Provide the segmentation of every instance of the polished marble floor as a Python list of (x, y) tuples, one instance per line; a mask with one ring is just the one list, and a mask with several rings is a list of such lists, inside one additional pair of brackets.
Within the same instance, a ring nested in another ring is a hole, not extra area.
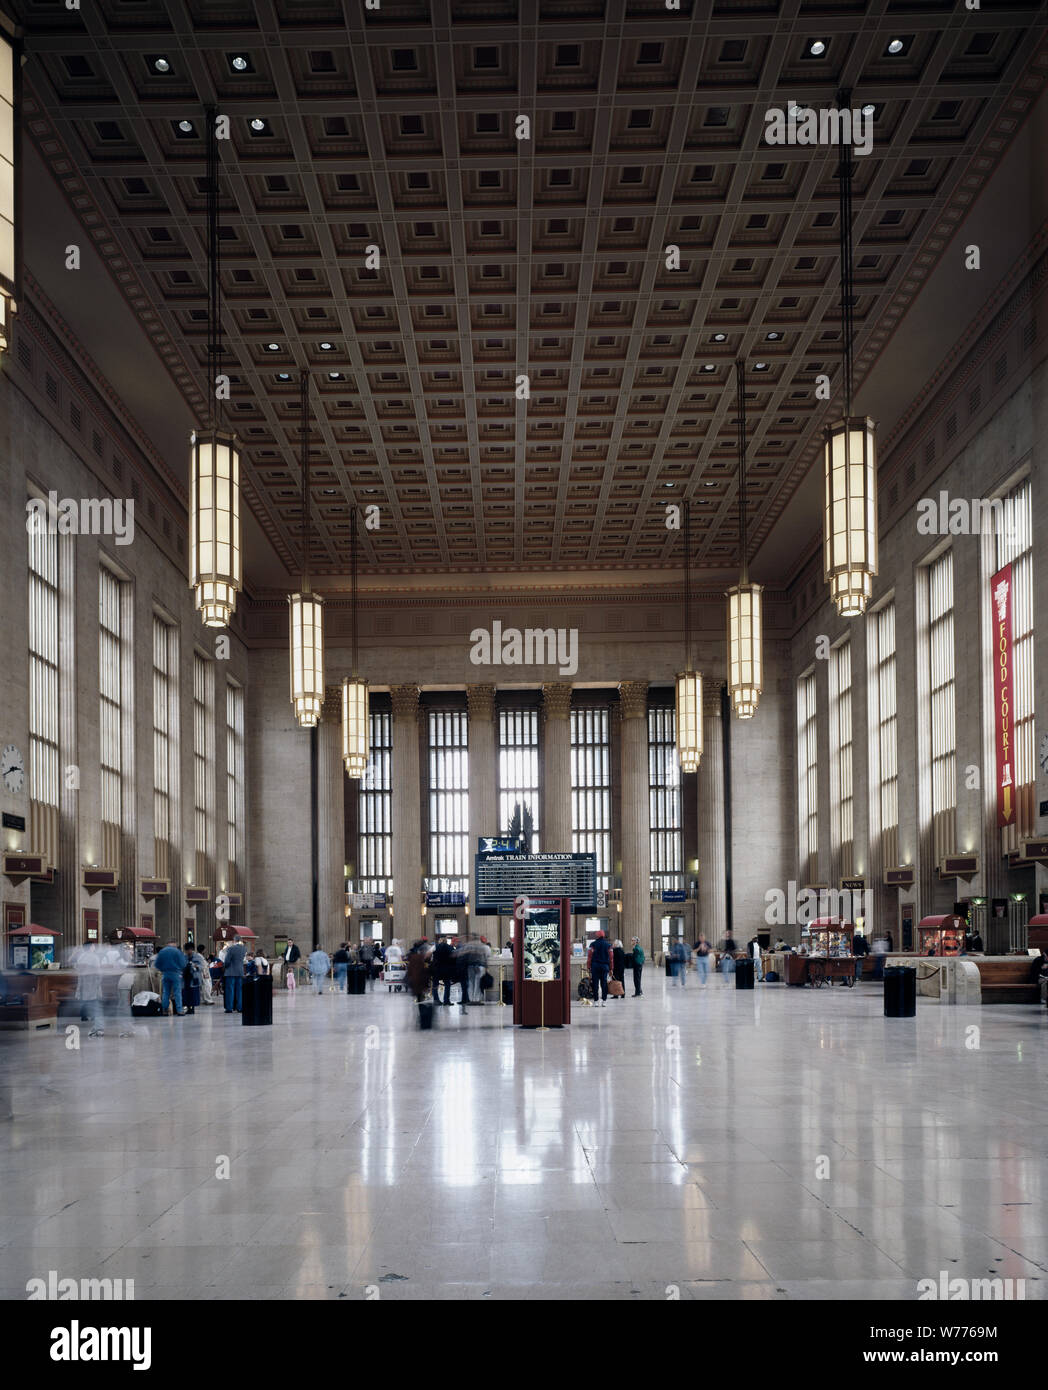
[(569, 1030), (514, 1031), (506, 1008), (441, 1009), (441, 1027), (420, 1033), (404, 996), (276, 995), (273, 1027), (248, 1029), (216, 1007), (190, 1018), (137, 1021), (135, 1037), (81, 1038), (79, 1051), (58, 1035), (0, 1035), (0, 1296), (23, 1299), (30, 1277), (135, 1279), (135, 1298), (382, 1299), (914, 1299), (918, 1278), (1023, 1278), (1027, 1300), (1048, 1297), (1048, 1017), (1037, 1007), (949, 1008), (922, 1002), (915, 1020), (884, 1020), (878, 986), (804, 991), (777, 985), (740, 993), (719, 984), (679, 991), (649, 969), (644, 997), (575, 1010)]

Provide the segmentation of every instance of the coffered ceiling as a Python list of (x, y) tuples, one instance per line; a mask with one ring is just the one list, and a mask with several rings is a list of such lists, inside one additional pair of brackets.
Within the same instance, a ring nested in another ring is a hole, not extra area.
[[(303, 555), (297, 372), (312, 372), (313, 576), (334, 589), (348, 576), (351, 506), (380, 505), (381, 529), (361, 532), (363, 567), (388, 575), (664, 569), (678, 564), (679, 536), (665, 527), (665, 503), (690, 498), (697, 565), (727, 571), (737, 563), (735, 359), (746, 360), (749, 379), (749, 535), (758, 552), (814, 464), (830, 406), (813, 395), (817, 374), (840, 375), (836, 153), (831, 148), (767, 145), (764, 114), (773, 106), (833, 106), (840, 87), (874, 110), (874, 150), (855, 161), (856, 377), (863, 380), (893, 334), (904, 345), (906, 313), (1038, 95), (1041, 5), (896, 0), (726, 0), (669, 11), (657, 0), (383, 0), (375, 11), (354, 0), (100, 0), (69, 12), (60, 0), (28, 0), (15, 9), (26, 31), (25, 118), (28, 133), (193, 413), (203, 421), (206, 329), (204, 107), (229, 115), (230, 139), (220, 143), (225, 362), (234, 382), (229, 417), (243, 440), (247, 499), (281, 566), (294, 575)], [(667, 269), (666, 246), (680, 246), (681, 269)], [(934, 363), (914, 361), (914, 392)], [(515, 382), (527, 373), (531, 399), (517, 400)], [(518, 116), (530, 120), (530, 139), (516, 139)], [(987, 294), (973, 279), (971, 314)]]

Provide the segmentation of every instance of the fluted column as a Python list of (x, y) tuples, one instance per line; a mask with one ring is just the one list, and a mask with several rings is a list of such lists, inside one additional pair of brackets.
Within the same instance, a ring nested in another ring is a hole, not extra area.
[(341, 736), (341, 687), (326, 687), (318, 731), (318, 828), (319, 928), (321, 947), (330, 954), (346, 936), (344, 864), (345, 860), (345, 830), (344, 773)]
[[(491, 685), (468, 685), (466, 689), (468, 713), (469, 789), (469, 859), (471, 870), (478, 837), (497, 834), (506, 828), (498, 823), (496, 780), (495, 686)], [(471, 903), (476, 903), (476, 885), (472, 883)]]
[(544, 852), (561, 853), (572, 852), (570, 706), (571, 683), (549, 683), (543, 685), (543, 793), (540, 841)]
[(421, 819), (418, 722), (419, 688), (413, 685), (392, 686), (392, 845), (394, 906), (393, 935), (403, 938), (418, 929), (421, 882)]
[(635, 934), (650, 957), (660, 942), (655, 944), (651, 924), (649, 769), (646, 682), (628, 681), (619, 685), (622, 720), (621, 751), (622, 781), (622, 910), (620, 924), (612, 923), (612, 932), (627, 942)]
[(721, 682), (705, 679), (703, 694), (703, 753), (697, 774), (699, 871), (699, 928), (714, 945), (723, 936), (726, 918), (725, 840), (722, 725), (721, 720)]

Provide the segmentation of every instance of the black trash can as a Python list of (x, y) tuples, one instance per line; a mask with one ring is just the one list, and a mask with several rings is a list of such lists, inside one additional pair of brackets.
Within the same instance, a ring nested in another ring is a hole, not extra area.
[(432, 1028), (434, 1019), (435, 1009), (432, 1001), (427, 1001), (423, 1000), (417, 1004), (419, 1021), (419, 1025), (422, 1030), (427, 1030)]
[(272, 1024), (272, 976), (267, 975), (243, 979), (242, 1022), (244, 1026), (260, 1026)]
[(366, 966), (359, 964), (349, 964), (347, 978), (347, 993), (361, 995), (366, 992), (367, 974)]
[(916, 1011), (916, 968), (905, 966), (887, 966), (884, 971), (884, 1017), (914, 1018)]
[(754, 989), (755, 968), (754, 961), (750, 958), (735, 960), (735, 990)]
[(506, 1005), (513, 1005), (513, 979), (503, 979), (501, 987), (502, 1004)]

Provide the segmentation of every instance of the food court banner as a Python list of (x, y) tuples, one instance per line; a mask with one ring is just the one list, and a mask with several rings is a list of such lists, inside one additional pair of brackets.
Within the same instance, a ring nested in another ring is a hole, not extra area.
[(1012, 645), (1012, 567), (1009, 563), (991, 578), (991, 598), (994, 617), (993, 664), (994, 697), (993, 702), (996, 755), (997, 821), (999, 827), (1015, 824), (1014, 748), (1013, 729), (1014, 686)]

